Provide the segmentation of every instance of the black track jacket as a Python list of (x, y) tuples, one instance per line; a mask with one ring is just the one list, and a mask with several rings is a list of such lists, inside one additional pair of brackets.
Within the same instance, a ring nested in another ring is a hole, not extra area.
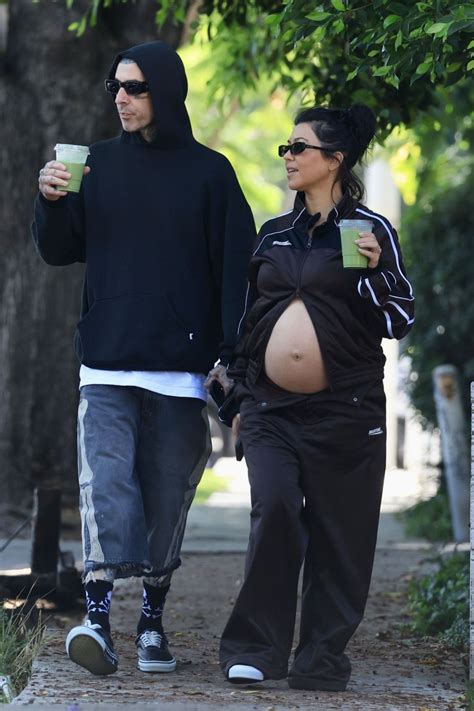
[(155, 142), (147, 143), (140, 134), (123, 132), (119, 137), (92, 144), (88, 163), (92, 171), (84, 178), (80, 192), (51, 203), (38, 194), (32, 231), (38, 251), (46, 262), (57, 266), (86, 261), (82, 311), (75, 338), (76, 351), (81, 362), (92, 368), (115, 370), (175, 370), (207, 373), (218, 357), (226, 365), (237, 339), (237, 327), (244, 306), (248, 264), (255, 239), (254, 219), (227, 158), (195, 141), (185, 106), (187, 80), (180, 57), (164, 42), (153, 42), (124, 51), (114, 61), (109, 76), (113, 78), (120, 59), (127, 56), (139, 65), (150, 87), (157, 130)]
[[(381, 345), (382, 337), (401, 339), (410, 329), (414, 320), (414, 298), (412, 288), (406, 276), (396, 232), (386, 219), (346, 196), (330, 214), (326, 223), (312, 229), (319, 216), (311, 216), (305, 208), (304, 195), (297, 194), (293, 210), (268, 221), (262, 226), (250, 264), (246, 305), (240, 324), (241, 337), (228, 370), (229, 375), (237, 383), (219, 412), (221, 419), (229, 425), (248, 386), (254, 386), (263, 367), (266, 347), (277, 320), (296, 297), (304, 302), (316, 331), (332, 390), (340, 390), (360, 383), (382, 380), (385, 360)], [(382, 249), (377, 269), (343, 269), (340, 235), (338, 221), (343, 218), (372, 219), (374, 233)]]

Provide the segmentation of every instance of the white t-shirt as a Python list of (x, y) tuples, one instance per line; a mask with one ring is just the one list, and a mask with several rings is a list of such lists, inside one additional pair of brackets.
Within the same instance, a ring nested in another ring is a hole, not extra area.
[(122, 371), (93, 369), (81, 364), (79, 375), (80, 379), (80, 388), (86, 385), (107, 385), (140, 387), (157, 393), (171, 396), (197, 398), (207, 401), (207, 392), (203, 385), (206, 376), (200, 374), (187, 372), (169, 371)]

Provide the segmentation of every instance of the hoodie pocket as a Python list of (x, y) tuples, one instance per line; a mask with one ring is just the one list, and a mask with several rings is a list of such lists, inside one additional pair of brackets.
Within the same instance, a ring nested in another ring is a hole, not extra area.
[(131, 294), (97, 300), (78, 325), (76, 347), (84, 363), (93, 367), (115, 369), (179, 369), (182, 363), (187, 363), (195, 348), (195, 334), (186, 327), (164, 295), (138, 294)]

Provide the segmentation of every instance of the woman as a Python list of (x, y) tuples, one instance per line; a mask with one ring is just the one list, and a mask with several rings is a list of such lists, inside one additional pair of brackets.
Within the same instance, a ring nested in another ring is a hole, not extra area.
[[(286, 678), (291, 688), (343, 691), (350, 677), (351, 665), (343, 650), (363, 617), (372, 570), (385, 466), (385, 398), (382, 384), (384, 360), (381, 338), (402, 338), (413, 324), (413, 294), (403, 266), (397, 235), (387, 220), (361, 204), (364, 188), (353, 171), (375, 136), (375, 118), (369, 108), (358, 105), (345, 110), (312, 107), (298, 114), (288, 145), (278, 147), (286, 168), (289, 187), (297, 192), (293, 210), (268, 221), (262, 228), (251, 263), (246, 309), (242, 322), (242, 335), (228, 374), (235, 383), (220, 412), (222, 418), (238, 430), (248, 466), (252, 501), (251, 528), (244, 583), (221, 639), (220, 662), (228, 681), (240, 683)], [(358, 251), (368, 259), (367, 268), (343, 268), (339, 221), (354, 218), (369, 219), (374, 227), (358, 234)], [(304, 562), (300, 635), (290, 672), (288, 666), (294, 631), (298, 577)]]

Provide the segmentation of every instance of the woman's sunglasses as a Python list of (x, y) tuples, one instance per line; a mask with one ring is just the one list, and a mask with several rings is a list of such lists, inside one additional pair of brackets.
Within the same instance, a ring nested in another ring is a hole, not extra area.
[(297, 155), (302, 153), (307, 148), (319, 150), (329, 152), (324, 148), (320, 146), (311, 145), (306, 143), (302, 141), (297, 141), (291, 144), (283, 145), (278, 146), (278, 154), (281, 158), (289, 151), (291, 155)]
[(136, 95), (150, 91), (149, 90), (149, 86), (147, 82), (135, 80), (130, 80), (122, 82), (115, 79), (105, 80), (105, 87), (106, 91), (114, 95), (118, 94), (120, 87), (124, 89), (127, 95)]

